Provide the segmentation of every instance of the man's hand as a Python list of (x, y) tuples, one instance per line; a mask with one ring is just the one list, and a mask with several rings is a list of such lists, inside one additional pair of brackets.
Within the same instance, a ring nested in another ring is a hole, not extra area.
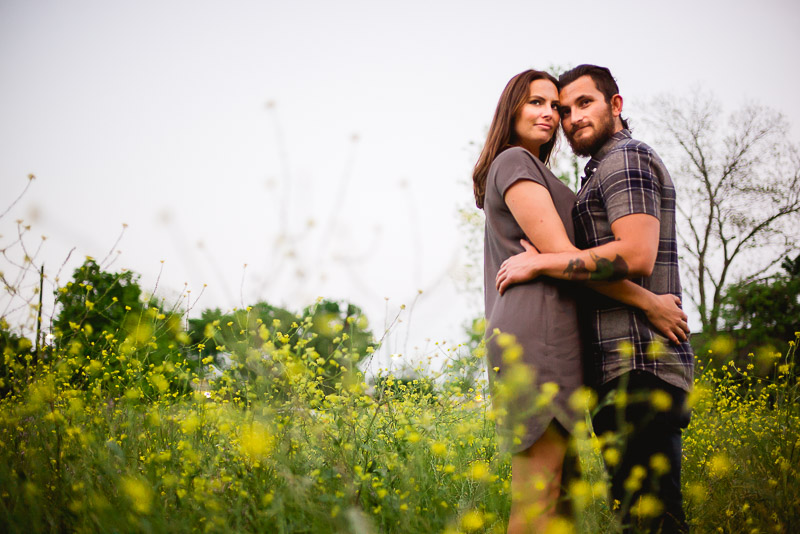
[(536, 268), (536, 261), (540, 253), (534, 246), (524, 239), (519, 241), (525, 250), (525, 251), (509, 258), (503, 262), (496, 276), (496, 288), (502, 296), (507, 288), (513, 284), (519, 283), (531, 280), (535, 278), (539, 275)]
[(648, 319), (656, 329), (676, 344), (687, 340), (687, 336), (690, 331), (687, 323), (688, 317), (680, 307), (681, 301), (677, 296), (670, 294), (653, 295), (652, 303), (644, 310)]

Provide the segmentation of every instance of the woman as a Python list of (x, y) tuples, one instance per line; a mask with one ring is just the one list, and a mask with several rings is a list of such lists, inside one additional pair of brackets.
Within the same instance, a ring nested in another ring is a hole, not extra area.
[[(571, 212), (576, 196), (545, 167), (554, 146), (559, 122), (558, 81), (546, 72), (527, 70), (511, 79), (502, 93), (483, 149), (473, 173), (474, 190), (477, 206), (485, 210), (485, 309), (488, 332), (499, 331), (512, 335), (523, 351), (520, 360), (514, 364), (502, 355), (509, 337), (493, 336), (488, 343), (488, 360), (493, 393), (504, 380), (513, 380), (520, 372), (513, 365), (525, 364), (537, 387), (527, 388), (499, 409), (498, 430), (504, 448), (512, 452), (512, 503), (508, 532), (543, 531), (555, 513), (568, 437), (577, 416), (569, 407), (569, 398), (582, 384), (581, 346), (574, 292), (589, 290), (545, 277), (510, 287), (501, 295), (495, 287), (495, 278), (504, 259), (523, 251), (521, 240), (528, 240), (541, 252), (561, 252), (575, 249)], [(682, 332), (680, 325), (685, 316), (672, 295), (655, 295), (631, 282), (592, 284), (591, 287), (626, 304), (642, 309), (656, 326), (675, 342)], [(555, 394), (551, 402), (537, 406), (537, 395), (541, 389)]]

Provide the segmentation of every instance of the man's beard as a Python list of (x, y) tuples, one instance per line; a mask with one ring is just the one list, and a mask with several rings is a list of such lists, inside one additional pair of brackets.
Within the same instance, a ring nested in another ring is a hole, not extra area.
[(578, 140), (575, 139), (573, 133), (564, 132), (567, 139), (574, 153), (579, 156), (586, 157), (590, 157), (602, 148), (602, 147), (614, 133), (614, 119), (609, 105), (609, 113), (603, 118), (602, 122), (595, 124), (595, 131), (592, 136)]

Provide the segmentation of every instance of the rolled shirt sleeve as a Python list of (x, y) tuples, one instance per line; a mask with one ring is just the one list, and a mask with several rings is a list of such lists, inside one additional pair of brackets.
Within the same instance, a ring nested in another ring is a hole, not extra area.
[(635, 146), (628, 146), (618, 150), (613, 151), (603, 160), (602, 166), (616, 170), (604, 175), (599, 185), (604, 201), (609, 224), (622, 217), (633, 214), (647, 214), (661, 219), (661, 185), (658, 175), (658, 169), (651, 154)]

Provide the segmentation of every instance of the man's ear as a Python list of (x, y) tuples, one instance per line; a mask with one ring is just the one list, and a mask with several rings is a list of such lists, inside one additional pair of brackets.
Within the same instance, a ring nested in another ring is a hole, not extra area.
[(611, 106), (612, 112), (614, 117), (618, 117), (621, 115), (623, 108), (623, 99), (621, 95), (616, 94), (611, 97)]

